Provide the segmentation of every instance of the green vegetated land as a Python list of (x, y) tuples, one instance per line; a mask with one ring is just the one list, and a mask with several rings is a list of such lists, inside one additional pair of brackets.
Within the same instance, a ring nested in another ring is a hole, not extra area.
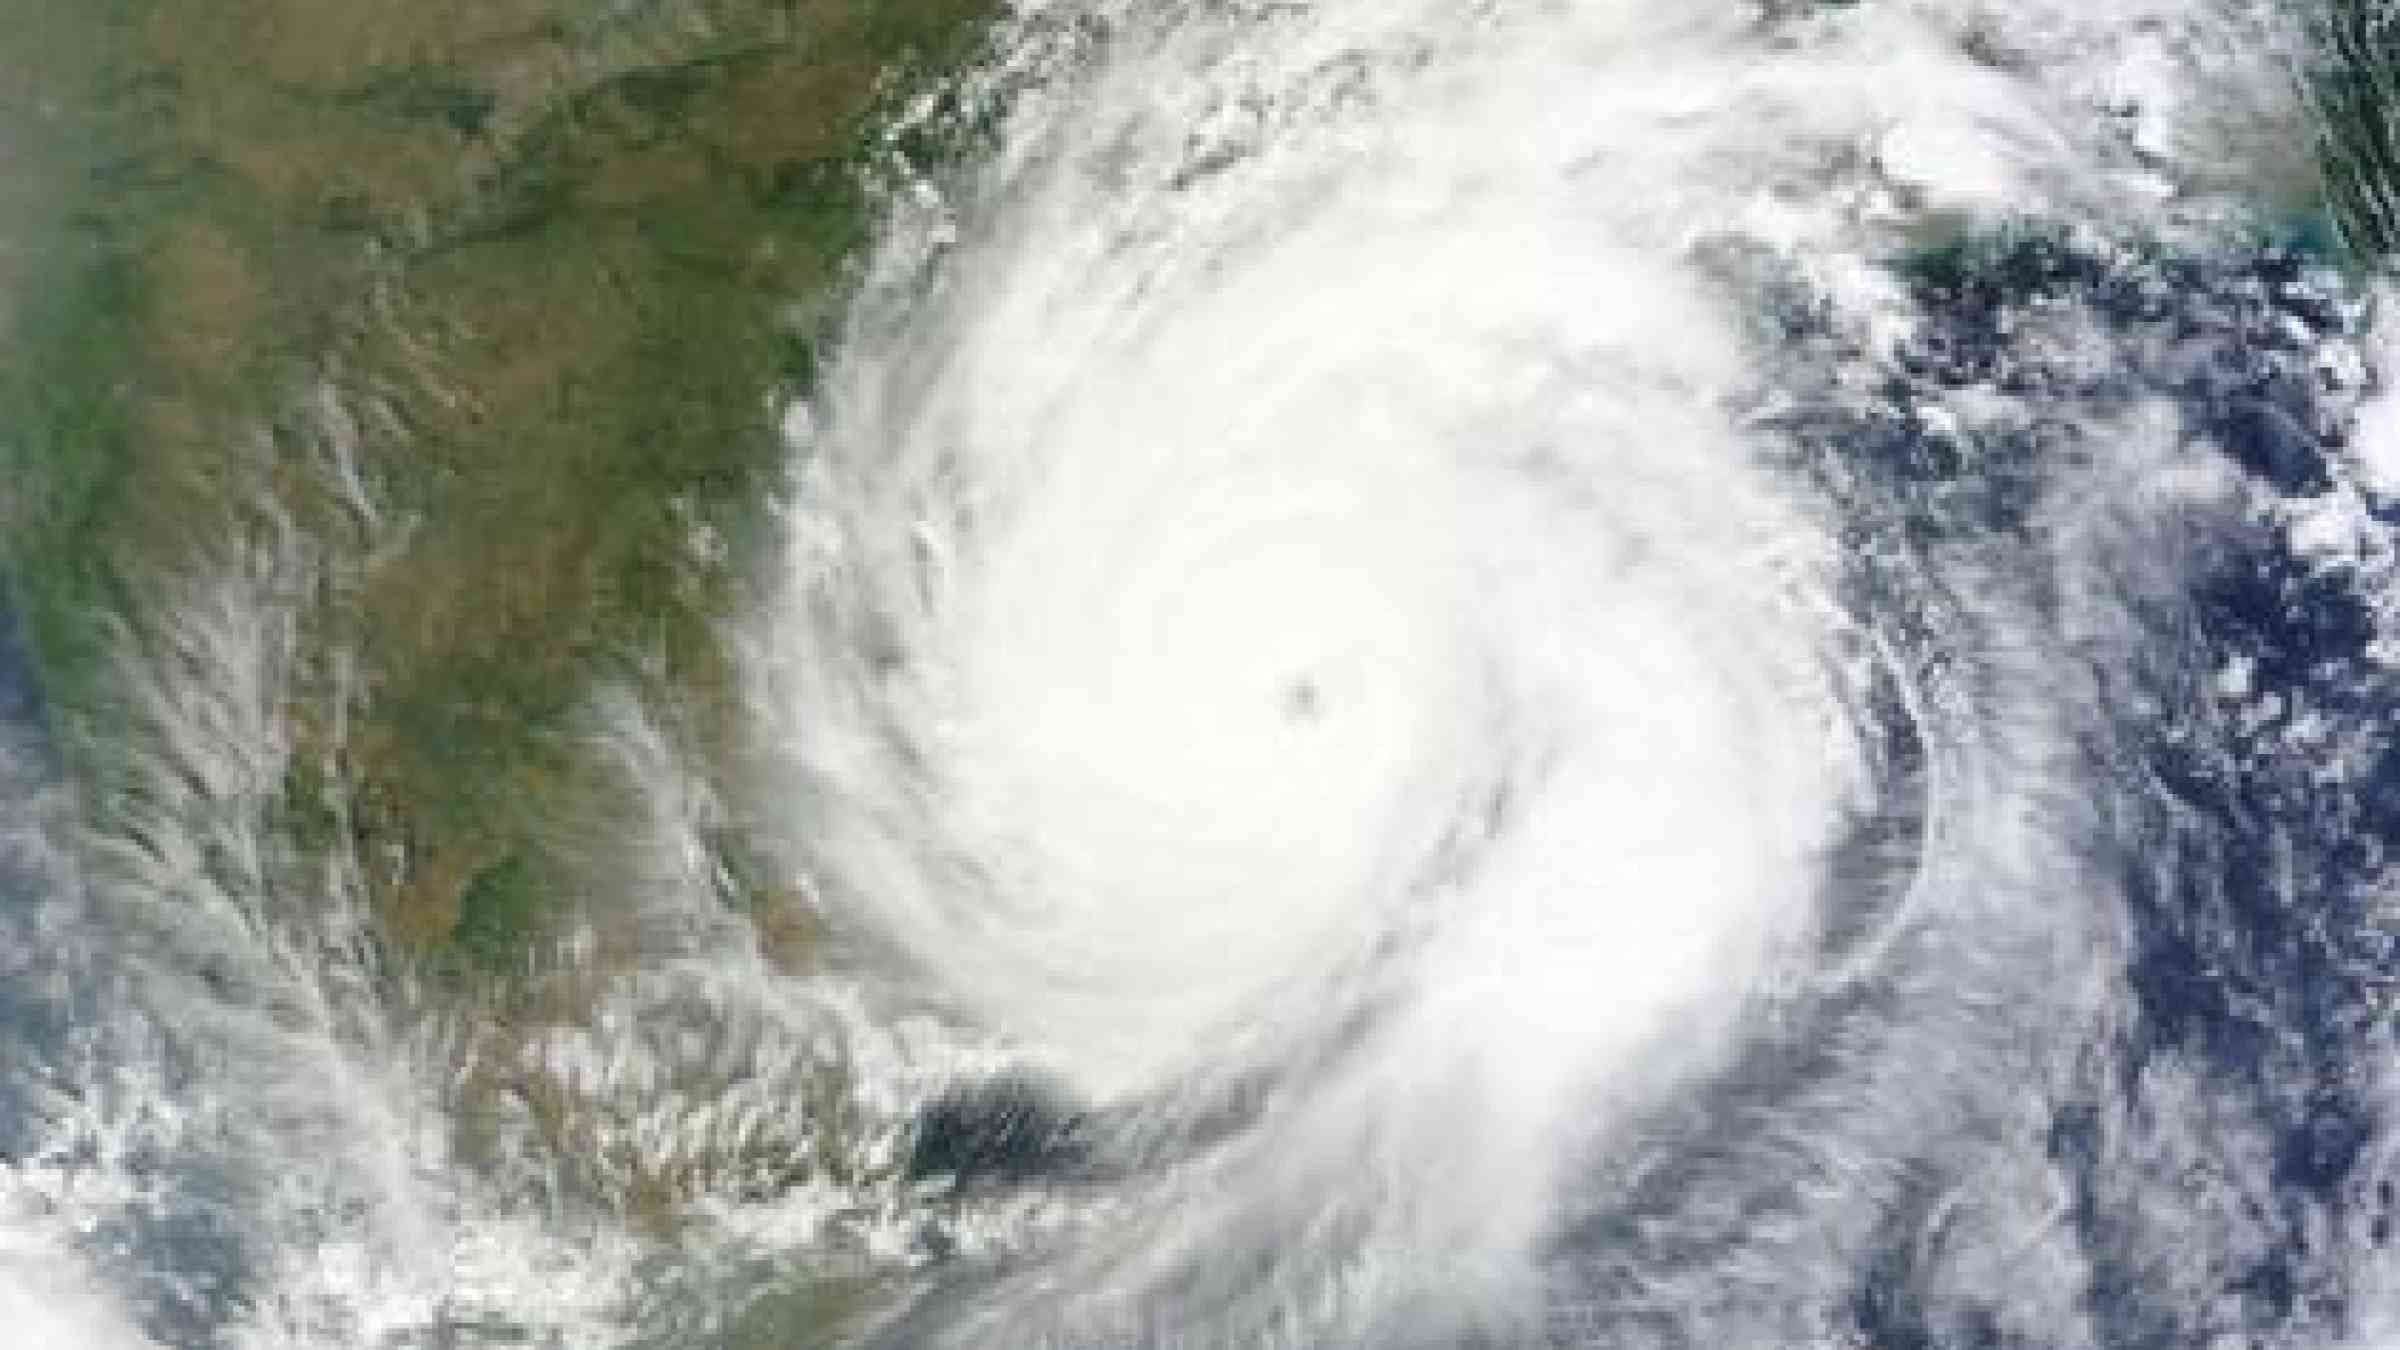
[[(869, 226), (868, 173), (880, 130), (899, 101), (974, 55), (991, 0), (214, 0), (0, 0), (0, 123), (39, 129), (7, 152), (27, 225), (0, 248), (0, 293), (17, 297), (0, 357), (7, 575), (85, 770), (102, 781), (111, 726), (107, 615), (144, 627), (192, 580), (267, 547), (286, 522), (325, 559), (285, 714), (296, 740), (284, 809), (294, 838), (358, 849), (392, 950), (469, 975), (517, 970), (601, 839), (608, 774), (575, 720), (599, 679), (630, 681), (675, 710), (697, 750), (738, 735), (714, 621), (741, 598), (781, 463), (771, 394), (806, 386), (820, 311)], [(339, 648), (357, 656), (348, 684), (312, 661)], [(767, 888), (750, 903), (797, 908)]]
[(2309, 78), (2311, 98), (2318, 114), (2320, 157), (2324, 161), (2329, 207), (2347, 243), (2361, 256), (2388, 261), (2400, 247), (2400, 5), (2391, 0), (2318, 0), (2313, 16), (2317, 48)]

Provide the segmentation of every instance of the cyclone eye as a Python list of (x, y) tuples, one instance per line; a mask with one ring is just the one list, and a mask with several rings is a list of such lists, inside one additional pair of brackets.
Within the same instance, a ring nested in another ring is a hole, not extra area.
[(1304, 675), (1292, 678), (1286, 685), (1282, 700), (1283, 711), (1287, 720), (1297, 723), (1313, 722), (1323, 715), (1323, 696), (1320, 687), (1313, 678)]

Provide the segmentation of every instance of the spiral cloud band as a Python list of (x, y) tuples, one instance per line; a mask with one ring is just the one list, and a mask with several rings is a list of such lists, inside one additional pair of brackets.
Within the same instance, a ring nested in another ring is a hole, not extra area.
[[(1846, 409), (1925, 322), (1886, 260), (1992, 220), (2004, 202), (2114, 229), (2141, 216), (2128, 128), (2080, 122), (2079, 100), (2177, 29), (2146, 12), (1906, 4), (1789, 15), (1606, 2), (1565, 6), (1357, 4), (1029, 9), (1023, 32), (1073, 50), (1072, 77), (1035, 71), (978, 178), (901, 210), (820, 398), (795, 418), (794, 580), (774, 636), (809, 885), (869, 962), (1119, 1133), (1112, 1147), (1146, 1172), (1078, 1219), (1106, 1232), (943, 1325), (954, 1342), (1404, 1344), (1569, 1324), (1594, 1300), (1737, 1299), (1744, 1269), (1806, 1284), (1866, 1242), (1881, 1178), (1859, 1161), (1990, 1128), (2014, 1109), (1978, 1082), (2051, 1083), (2072, 1070), (2065, 1029), (2096, 1017), (2120, 933), (2074, 810), (2093, 688), (2062, 655), (2119, 640), (2119, 599), (2098, 593), (2123, 538), (2062, 506), (2016, 540), (2041, 582), (1875, 522), (1864, 482), (1793, 451), (1791, 389)], [(1576, 1235), (1631, 1221), (1591, 1195), (1637, 1196), (1663, 1120), (1742, 1181), (1690, 1185), (1668, 1249), (1723, 1258), (1701, 1295), (1671, 1261), (1613, 1271)], [(2149, 481), (2173, 437), (2154, 409), (2114, 408), (2096, 481)], [(1776, 304), (1810, 311), (1845, 368), (1809, 367), (1777, 347)], [(1705, 1220), (1843, 1194), (1829, 1209), (1814, 1236)], [(2004, 420), (2009, 396), (1988, 384), (1911, 415), (1938, 427)], [(2136, 498), (2221, 501), (2221, 481), (2190, 472)], [(1994, 1163), (1992, 1185), (2032, 1212), (2041, 1182)], [(1741, 1258), (1739, 1243), (1786, 1241), (1820, 1255)]]

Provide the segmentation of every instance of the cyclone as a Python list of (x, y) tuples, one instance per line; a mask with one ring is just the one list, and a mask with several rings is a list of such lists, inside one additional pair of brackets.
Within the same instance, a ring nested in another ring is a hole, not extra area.
[[(2122, 623), (2067, 463), (2046, 468), (2018, 563), (1967, 542), (1929, 551), (1868, 516), (1908, 510), (1794, 435), (1790, 404), (1832, 397), (1759, 316), (1778, 285), (1811, 294), (1859, 369), (1932, 327), (1885, 261), (2013, 200), (2115, 229), (2112, 146), (2071, 122), (2065, 92), (1971, 55), (1980, 14), (1929, 6), (1771, 23), (1726, 9), (1321, 5), (1104, 11), (1087, 71), (1022, 98), (992, 169), (903, 213), (821, 398), (795, 413), (794, 578), (773, 639), (808, 874), (826, 906), (933, 1005), (995, 1036), (1104, 1140), (1143, 1159), (1136, 1201), (1047, 1257), (1074, 1273), (1001, 1279), (979, 1308), (905, 1322), (894, 1343), (1441, 1344), (1612, 1325), (1703, 1269), (1734, 1307), (1744, 1259), (1831, 1265), (1862, 1242), (1876, 1182), (1840, 1197), (1844, 1171), (2019, 1110), (2002, 1095), (2066, 1075), (2122, 952), (2084, 745), (2108, 734), (2041, 585), (2081, 589), (2096, 641)], [(1676, 1143), (1736, 1159), (1639, 1226), (1711, 1257), (1667, 1272), (1601, 1254)], [(2106, 477), (2171, 479), (2169, 413), (2135, 403), (2105, 411)], [(1815, 1183), (1827, 1210), (1773, 1259), (1702, 1212), (1770, 1211)], [(1802, 1333), (1727, 1310), (1728, 1345)], [(2064, 15), (2008, 20), (2029, 43), (2072, 41)], [(2211, 501), (2224, 489), (2198, 472), (2159, 494)]]

